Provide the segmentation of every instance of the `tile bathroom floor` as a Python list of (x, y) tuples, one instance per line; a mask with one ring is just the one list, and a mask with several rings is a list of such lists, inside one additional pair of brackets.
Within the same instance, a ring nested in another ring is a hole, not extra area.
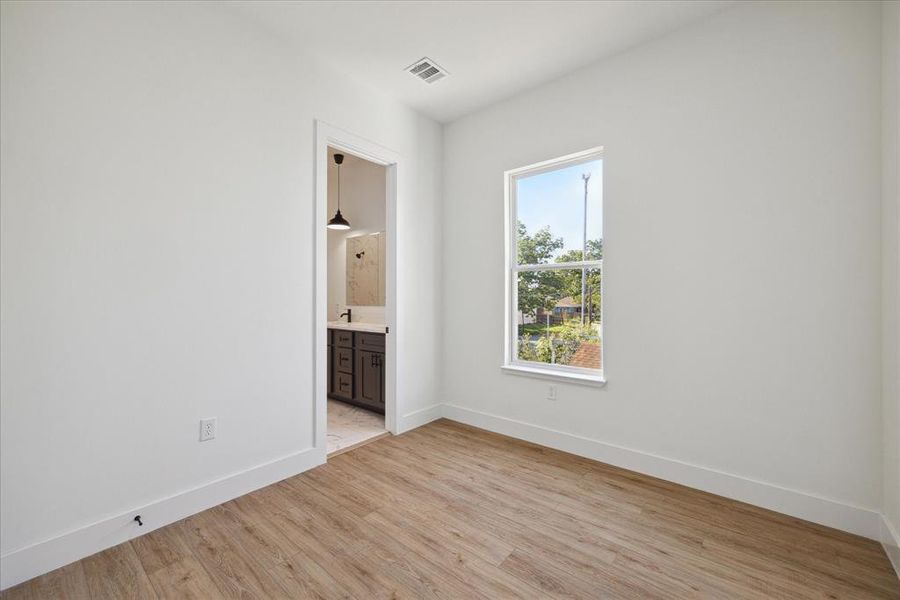
[(327, 433), (327, 451), (328, 455), (338, 454), (366, 442), (388, 434), (385, 426), (384, 415), (353, 406), (336, 400), (328, 399), (327, 414), (328, 418)]

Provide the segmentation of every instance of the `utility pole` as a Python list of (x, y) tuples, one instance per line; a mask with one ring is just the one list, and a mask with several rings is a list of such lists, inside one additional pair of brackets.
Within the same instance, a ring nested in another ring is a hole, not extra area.
[[(588, 184), (591, 173), (582, 174), (584, 185), (583, 227), (583, 238), (582, 261), (587, 261), (587, 218), (588, 196)], [(581, 324), (584, 325), (585, 321), (586, 282), (586, 269), (583, 265), (582, 270), (581, 293)]]

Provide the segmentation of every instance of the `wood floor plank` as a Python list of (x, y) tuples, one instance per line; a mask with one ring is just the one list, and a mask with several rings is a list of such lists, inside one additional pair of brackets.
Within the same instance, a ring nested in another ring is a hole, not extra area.
[(405, 552), (403, 546), (391, 537), (379, 536), (377, 528), (372, 527), (372, 535), (368, 536), (369, 544), (367, 548), (355, 551), (353, 558), (357, 564), (367, 569), (373, 578), (391, 590), (391, 598), (399, 598), (441, 600), (451, 600), (459, 598), (468, 598), (486, 600), (490, 600), (481, 590), (469, 586), (446, 571), (438, 568), (426, 558), (412, 553)]
[(226, 528), (233, 539), (265, 569), (270, 569), (281, 564), (285, 564), (293, 556), (300, 551), (300, 547), (280, 528), (263, 516), (271, 509), (254, 494), (248, 494), (208, 511), (220, 520), (220, 524)]
[[(398, 471), (375, 468), (370, 464), (371, 458), (364, 453), (365, 447), (340, 456), (332, 463), (339, 469), (347, 471), (345, 476), (361, 481), (374, 499), (394, 505), (412, 505), (417, 506), (424, 502), (433, 507), (446, 506), (449, 501), (444, 494), (432, 488), (414, 471), (404, 466)], [(388, 438), (377, 443), (386, 443), (393, 438)], [(333, 465), (329, 462), (329, 468)]]
[(60, 600), (82, 600), (89, 598), (86, 585), (87, 583), (82, 563), (73, 563), (38, 579), (32, 589), (34, 598), (54, 597)]
[(900, 600), (900, 582), (877, 542), (668, 482), (441, 419), (400, 436), (391, 436), (329, 459), (328, 464), (234, 500), (3, 592), (2, 600), (57, 598), (291, 598), (367, 600), (371, 599), (542, 598), (677, 599), (725, 598), (738, 600), (851, 598)]
[(218, 589), (205, 569), (196, 558), (187, 544), (176, 528), (163, 527), (131, 541), (131, 543), (159, 598), (197, 599), (201, 600), (219, 595)]
[(298, 600), (350, 600), (354, 598), (348, 589), (332, 576), (328, 572), (323, 566), (316, 562), (308, 559), (303, 553), (299, 553), (293, 557), (271, 569), (270, 573), (277, 582), (284, 588), (291, 598)]
[(388, 506), (370, 516), (378, 516), (396, 523), (402, 523), (404, 528), (413, 529), (421, 534), (428, 534), (440, 548), (476, 557), (496, 566), (500, 564), (514, 549), (513, 545), (470, 523), (451, 518), (456, 509), (452, 506), (436, 509), (426, 506), (413, 510)]
[(616, 591), (609, 589), (610, 582), (598, 580), (596, 585), (576, 577), (551, 562), (532, 556), (521, 550), (515, 550), (500, 567), (509, 573), (541, 590), (542, 594), (550, 598), (581, 599), (596, 598), (601, 597), (613, 599), (628, 598), (638, 597), (629, 593)]
[(293, 559), (318, 564), (327, 575), (337, 581), (355, 598), (390, 599), (395, 595), (394, 591), (375, 578), (369, 570), (358, 562), (353, 554), (340, 547), (340, 544), (328, 539), (327, 527), (323, 529), (303, 529), (307, 526), (314, 526), (315, 522), (311, 520), (298, 525), (304, 533), (297, 536), (297, 541), (303, 550)]
[(156, 599), (157, 595), (139, 559), (130, 543), (124, 543), (86, 558), (82, 562), (88, 589), (92, 598), (113, 598)]
[(52, 598), (62, 600), (90, 600), (90, 594), (83, 568), (83, 562), (79, 561), (63, 567), (19, 585), (0, 593), (1, 600), (27, 600), (47, 598)]
[(401, 516), (390, 510), (370, 514), (366, 519), (374, 524), (385, 537), (398, 545), (405, 546), (407, 554), (412, 556), (426, 568), (441, 575), (440, 579), (445, 582), (450, 578), (455, 579), (472, 589), (472, 595), (478, 594), (491, 598), (532, 598), (540, 591), (522, 581), (510, 576), (488, 560), (485, 555), (466, 544), (452, 544), (438, 528), (423, 528), (416, 517), (408, 514)]
[(355, 486), (349, 485), (339, 477), (337, 470), (333, 469), (316, 469), (310, 476), (297, 479), (298, 484), (311, 487), (326, 495), (343, 509), (359, 517), (363, 517), (379, 508), (377, 500), (372, 498), (365, 490), (359, 490)]
[(256, 559), (243, 548), (240, 539), (220, 521), (219, 517), (208, 510), (174, 524), (178, 531), (199, 561), (210, 575), (218, 590), (220, 597), (247, 599), (288, 598), (288, 594)]
[[(30, 600), (39, 597), (32, 594), (32, 580), (30, 580), (25, 582), (0, 591), (0, 600)], [(48, 594), (40, 597), (47, 598), (54, 598), (56, 597)], [(88, 594), (85, 598), (91, 598)]]
[(386, 481), (379, 473), (373, 473), (369, 467), (353, 458), (353, 454), (346, 454), (337, 460), (329, 461), (328, 466), (345, 484), (353, 487), (358, 490), (364, 490), (367, 496), (379, 507), (392, 506), (412, 510), (420, 510), (423, 505), (433, 508), (439, 508), (447, 506), (447, 502), (426, 495), (420, 492), (418, 487), (402, 484), (397, 480)]

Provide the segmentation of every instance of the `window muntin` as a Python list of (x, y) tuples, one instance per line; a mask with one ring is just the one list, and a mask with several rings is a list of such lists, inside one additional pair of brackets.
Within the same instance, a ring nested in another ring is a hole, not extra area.
[(599, 149), (507, 172), (507, 242), (508, 286), (506, 364), (562, 374), (570, 373), (602, 379), (602, 157)]

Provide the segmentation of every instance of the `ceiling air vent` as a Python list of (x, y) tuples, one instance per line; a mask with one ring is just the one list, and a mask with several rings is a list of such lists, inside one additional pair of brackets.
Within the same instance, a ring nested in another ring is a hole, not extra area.
[(433, 83), (447, 76), (449, 73), (427, 57), (424, 57), (406, 69), (410, 73), (428, 83)]

